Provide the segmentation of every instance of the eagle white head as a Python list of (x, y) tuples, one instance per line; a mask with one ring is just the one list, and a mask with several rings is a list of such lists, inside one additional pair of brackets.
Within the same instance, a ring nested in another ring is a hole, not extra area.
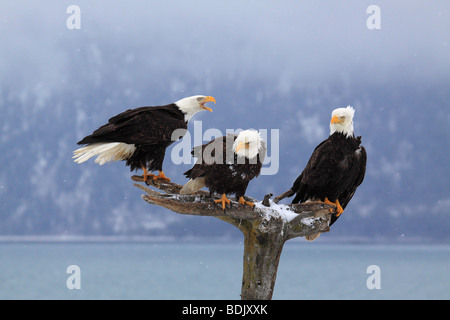
[(196, 95), (194, 96), (190, 96), (177, 101), (175, 103), (178, 107), (185, 115), (185, 121), (189, 121), (197, 112), (205, 110), (212, 112), (211, 108), (205, 106), (206, 102), (211, 102), (216, 103), (215, 99), (211, 96)]
[(265, 148), (265, 143), (261, 136), (259, 132), (255, 130), (244, 130), (239, 133), (236, 139), (233, 144), (233, 149), (235, 153), (239, 156), (244, 157), (251, 159), (255, 158), (260, 152), (263, 153), (260, 158), (262, 162), (265, 154), (264, 146)]
[(354, 134), (353, 121), (354, 113), (355, 111), (353, 107), (349, 106), (345, 108), (337, 108), (332, 111), (332, 117), (330, 123), (330, 136), (335, 132), (343, 133), (347, 137), (352, 137)]

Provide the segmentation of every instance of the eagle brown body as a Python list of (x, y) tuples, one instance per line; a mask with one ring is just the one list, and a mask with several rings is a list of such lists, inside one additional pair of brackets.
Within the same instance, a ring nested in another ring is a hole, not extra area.
[[(343, 211), (353, 196), (358, 186), (362, 183), (365, 173), (367, 157), (365, 149), (361, 144), (361, 137), (345, 137), (343, 133), (335, 132), (331, 136), (316, 147), (307, 164), (303, 171), (293, 184), (291, 189), (296, 195), (291, 203), (298, 203), (313, 200), (323, 201), (326, 197), (330, 202), (335, 203), (337, 199)], [(332, 215), (330, 226), (338, 219), (339, 215)]]
[[(239, 157), (233, 152), (231, 161), (226, 161), (227, 150), (226, 148), (227, 144), (226, 137), (220, 137), (202, 146), (202, 152), (207, 158), (205, 151), (208, 152), (208, 148), (214, 144), (223, 146), (221, 150), (216, 150), (212, 149), (211, 157), (216, 157), (215, 152), (217, 151), (222, 152), (223, 158), (222, 164), (218, 163), (207, 163), (207, 159), (195, 164), (192, 168), (183, 174), (190, 179), (195, 179), (201, 177), (205, 178), (204, 185), (209, 189), (211, 193), (226, 194), (235, 194), (237, 198), (243, 197), (250, 181), (255, 178), (260, 174), (262, 164), (259, 154), (257, 161), (251, 160), (244, 157)], [(228, 146), (232, 146), (236, 137), (230, 135), (228, 139)], [(192, 154), (195, 155), (193, 150)]]
[[(201, 146), (195, 147), (192, 152), (193, 156), (198, 159), (195, 165), (189, 170), (184, 173), (186, 177), (190, 179), (180, 191), (181, 194), (193, 193), (204, 187), (208, 188), (211, 194), (217, 193), (222, 195), (222, 199), (215, 202), (222, 202), (223, 209), (225, 209), (225, 203), (230, 203), (225, 195), (234, 194), (241, 204), (254, 205), (244, 200), (243, 197), (250, 181), (255, 178), (260, 174), (266, 151), (265, 142), (261, 139), (256, 131), (250, 130), (246, 130), (237, 135), (229, 135), (217, 138), (210, 142)], [(245, 148), (252, 150), (250, 156), (246, 152)]]

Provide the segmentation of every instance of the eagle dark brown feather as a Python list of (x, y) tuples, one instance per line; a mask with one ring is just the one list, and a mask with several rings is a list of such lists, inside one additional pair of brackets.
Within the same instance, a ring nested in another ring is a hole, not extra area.
[[(361, 144), (361, 137), (345, 137), (341, 132), (335, 132), (315, 148), (304, 170), (295, 181), (291, 189), (296, 195), (291, 203), (297, 203), (304, 202), (308, 200), (314, 200), (323, 201), (325, 198), (334, 203), (337, 199), (344, 210), (353, 196), (358, 186), (362, 183), (365, 173), (367, 157), (365, 149)], [(334, 223), (338, 217), (333, 215), (330, 225)]]
[(172, 134), (176, 129), (182, 129), (187, 130), (187, 123), (184, 119), (184, 115), (175, 104), (170, 104), (165, 106), (149, 107), (141, 107), (127, 110), (109, 119), (107, 124), (102, 126), (78, 142), (78, 145), (99, 143), (118, 142), (135, 145), (136, 150), (130, 158), (126, 160), (126, 165), (130, 166), (131, 171), (145, 167), (152, 171), (157, 170), (162, 171), (162, 165), (164, 158), (166, 148), (173, 143)]
[[(193, 180), (199, 178), (204, 178), (204, 185), (209, 189), (211, 193), (226, 194), (235, 194), (237, 199), (245, 195), (246, 190), (250, 181), (259, 175), (261, 170), (262, 164), (261, 157), (265, 157), (265, 145), (263, 151), (257, 155), (257, 159), (250, 160), (244, 157), (239, 157), (233, 152), (231, 147), (237, 136), (233, 135), (229, 135), (221, 137), (201, 146), (203, 159), (199, 161), (189, 170), (184, 173), (186, 177)], [(200, 147), (193, 148), (192, 155), (199, 156)], [(221, 152), (221, 157), (216, 158), (216, 152)], [(224, 160), (218, 163), (213, 158)], [(227, 156), (232, 160), (227, 163)], [(209, 151), (207, 147), (211, 147)]]

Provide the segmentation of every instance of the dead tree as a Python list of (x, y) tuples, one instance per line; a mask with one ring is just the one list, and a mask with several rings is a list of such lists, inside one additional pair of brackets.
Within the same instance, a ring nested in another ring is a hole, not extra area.
[[(221, 206), (213, 202), (209, 192), (202, 190), (192, 195), (180, 195), (179, 192), (182, 186), (174, 183), (149, 179), (146, 184), (154, 187), (163, 192), (159, 192), (140, 184), (134, 184), (146, 193), (141, 197), (148, 203), (164, 207), (180, 214), (203, 216), (212, 216), (229, 223), (236, 227), (244, 234), (243, 275), (241, 293), (241, 300), (268, 300), (272, 298), (280, 256), (285, 242), (290, 239), (307, 236), (320, 232), (327, 232), (330, 219), (336, 208), (336, 206), (318, 202), (285, 205), (276, 203), (270, 200), (272, 194), (267, 194), (262, 202), (246, 196), (246, 200), (256, 203), (254, 207), (244, 206), (233, 200), (230, 205), (224, 211)], [(133, 181), (143, 182), (142, 176), (132, 176)]]

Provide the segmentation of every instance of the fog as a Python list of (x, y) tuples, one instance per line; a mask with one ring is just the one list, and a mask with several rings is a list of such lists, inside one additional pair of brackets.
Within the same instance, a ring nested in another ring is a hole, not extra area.
[[(364, 81), (387, 81), (393, 77), (400, 81), (422, 80), (429, 81), (448, 75), (450, 65), (449, 52), (449, 40), (450, 20), (448, 16), (449, 4), (444, 1), (427, 2), (423, 1), (379, 1), (381, 30), (369, 30), (366, 24), (371, 14), (365, 12), (372, 2), (364, 1), (347, 1), (345, 5), (335, 1), (284, 1), (276, 4), (272, 1), (167, 1), (161, 2), (77, 1), (81, 11), (80, 30), (69, 30), (66, 25), (68, 4), (57, 1), (36, 2), (22, 1), (7, 1), (1, 3), (1, 41), (3, 49), (0, 55), (1, 82), (16, 80), (27, 83), (40, 80), (57, 87), (60, 81), (69, 81), (74, 53), (87, 51), (94, 66), (93, 73), (107, 66), (111, 68), (120, 63), (135, 63), (146, 69), (137, 80), (145, 81), (155, 74), (170, 79), (170, 73), (187, 73), (200, 79), (232, 79), (236, 80), (263, 79), (281, 86), (297, 81), (327, 81), (355, 76)], [(118, 53), (122, 55), (122, 61), (114, 58)], [(129, 74), (121, 77), (131, 77), (133, 73), (131, 69)]]

